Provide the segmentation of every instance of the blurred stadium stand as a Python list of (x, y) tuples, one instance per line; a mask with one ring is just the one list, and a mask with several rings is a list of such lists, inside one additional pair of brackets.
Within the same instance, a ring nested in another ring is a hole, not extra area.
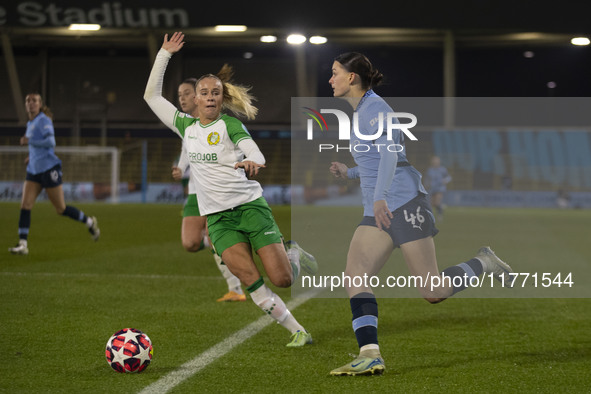
[[(437, 2), (419, 1), (402, 3), (376, 2), (362, 18), (357, 12), (337, 11), (330, 2), (272, 2), (246, 11), (229, 3), (222, 12), (217, 3), (190, 3), (174, 0), (164, 3), (153, 0), (117, 2), (107, 1), (16, 1), (0, 6), (0, 28), (2, 59), (0, 63), (0, 145), (16, 145), (24, 130), (23, 106), (25, 93), (39, 91), (53, 111), (59, 145), (106, 145), (122, 148), (147, 139), (149, 156), (148, 182), (170, 182), (170, 166), (180, 152), (180, 140), (162, 126), (143, 101), (142, 96), (153, 59), (165, 33), (181, 30), (187, 34), (185, 48), (171, 60), (165, 81), (165, 97), (176, 103), (176, 87), (185, 78), (217, 71), (225, 62), (234, 66), (236, 82), (252, 86), (260, 112), (256, 122), (246, 122), (267, 158), (269, 167), (260, 175), (262, 184), (289, 184), (291, 157), (289, 140), (290, 124), (290, 98), (298, 96), (331, 96), (328, 81), (333, 58), (340, 53), (353, 50), (366, 53), (387, 78), (379, 91), (382, 96), (411, 97), (591, 97), (591, 48), (570, 45), (571, 37), (591, 35), (588, 19), (590, 4), (575, 2), (524, 4), (517, 2), (485, 0)], [(507, 181), (502, 174), (491, 175), (482, 186), (482, 177), (455, 164), (449, 169), (455, 174), (451, 188), (468, 189), (475, 187), (502, 189)], [(323, 45), (288, 46), (284, 41), (286, 35), (296, 31), (306, 35), (323, 35), (329, 40)], [(408, 150), (409, 160), (423, 172), (434, 149), (429, 142)], [(121, 180), (137, 176), (140, 151), (129, 149), (121, 163)], [(73, 32), (67, 29), (69, 22), (94, 22), (104, 25), (98, 32)], [(249, 29), (243, 33), (216, 33), (212, 27), (218, 24), (245, 24)], [(511, 187), (532, 190), (555, 190), (559, 185), (525, 181)], [(310, 174), (309, 184), (339, 184), (327, 174)], [(265, 34), (277, 35), (277, 43), (264, 44), (258, 39)], [(5, 176), (21, 171), (19, 163), (6, 168)], [(307, 156), (298, 154), (294, 160), (305, 160)], [(20, 172), (14, 179), (23, 179)]]

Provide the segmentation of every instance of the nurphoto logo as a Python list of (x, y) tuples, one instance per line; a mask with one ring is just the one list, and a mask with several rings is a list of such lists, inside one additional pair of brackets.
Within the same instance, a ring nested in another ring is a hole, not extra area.
[[(357, 112), (354, 112), (352, 121), (346, 113), (340, 110), (334, 109), (321, 109), (318, 111), (308, 107), (303, 107), (306, 111), (302, 112), (310, 117), (307, 121), (307, 140), (313, 140), (314, 122), (318, 125), (321, 131), (328, 130), (328, 125), (322, 114), (332, 114), (336, 116), (338, 123), (338, 140), (351, 140), (351, 130), (352, 130), (357, 142), (354, 146), (342, 146), (331, 144), (319, 144), (319, 152), (326, 150), (345, 150), (359, 152), (366, 152), (370, 150), (372, 146), (377, 147), (378, 152), (382, 148), (392, 152), (399, 152), (404, 149), (404, 145), (395, 143), (389, 144), (363, 143), (360, 141), (369, 141), (374, 142), (386, 132), (386, 137), (388, 141), (393, 141), (393, 130), (401, 130), (411, 141), (418, 141), (418, 139), (409, 129), (417, 125), (417, 117), (411, 113), (403, 112), (379, 112), (377, 117), (370, 121), (371, 126), (377, 126), (377, 131), (372, 134), (364, 134), (359, 131), (359, 116)], [(399, 119), (409, 119), (409, 123), (399, 123)]]

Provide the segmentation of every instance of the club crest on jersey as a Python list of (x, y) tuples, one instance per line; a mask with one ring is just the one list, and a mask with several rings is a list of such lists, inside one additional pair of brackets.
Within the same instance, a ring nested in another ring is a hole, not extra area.
[(212, 132), (208, 135), (207, 140), (209, 145), (216, 145), (218, 144), (220, 140), (220, 134), (214, 131), (215, 132)]

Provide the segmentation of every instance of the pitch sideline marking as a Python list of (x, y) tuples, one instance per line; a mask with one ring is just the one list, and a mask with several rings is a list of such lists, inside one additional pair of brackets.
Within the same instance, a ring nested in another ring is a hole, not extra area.
[[(176, 370), (172, 371), (155, 382), (145, 387), (139, 394), (149, 394), (164, 393), (169, 391), (187, 379), (191, 377), (206, 367), (213, 362), (229, 353), (232, 349), (256, 334), (275, 321), (265, 314), (252, 323), (201, 353), (191, 360), (183, 364)], [(287, 309), (293, 310), (314, 296), (319, 290), (312, 290), (303, 294), (300, 298), (296, 298), (287, 303)]]

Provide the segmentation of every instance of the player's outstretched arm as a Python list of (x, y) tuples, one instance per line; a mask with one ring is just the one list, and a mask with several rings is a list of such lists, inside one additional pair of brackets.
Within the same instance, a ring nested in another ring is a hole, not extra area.
[(174, 124), (174, 118), (177, 111), (176, 107), (162, 96), (162, 92), (163, 80), (167, 65), (172, 55), (180, 50), (184, 45), (184, 34), (176, 31), (169, 40), (166, 34), (161, 48), (157, 55), (147, 83), (144, 95), (144, 99), (152, 110), (165, 125), (174, 131), (176, 131)]

